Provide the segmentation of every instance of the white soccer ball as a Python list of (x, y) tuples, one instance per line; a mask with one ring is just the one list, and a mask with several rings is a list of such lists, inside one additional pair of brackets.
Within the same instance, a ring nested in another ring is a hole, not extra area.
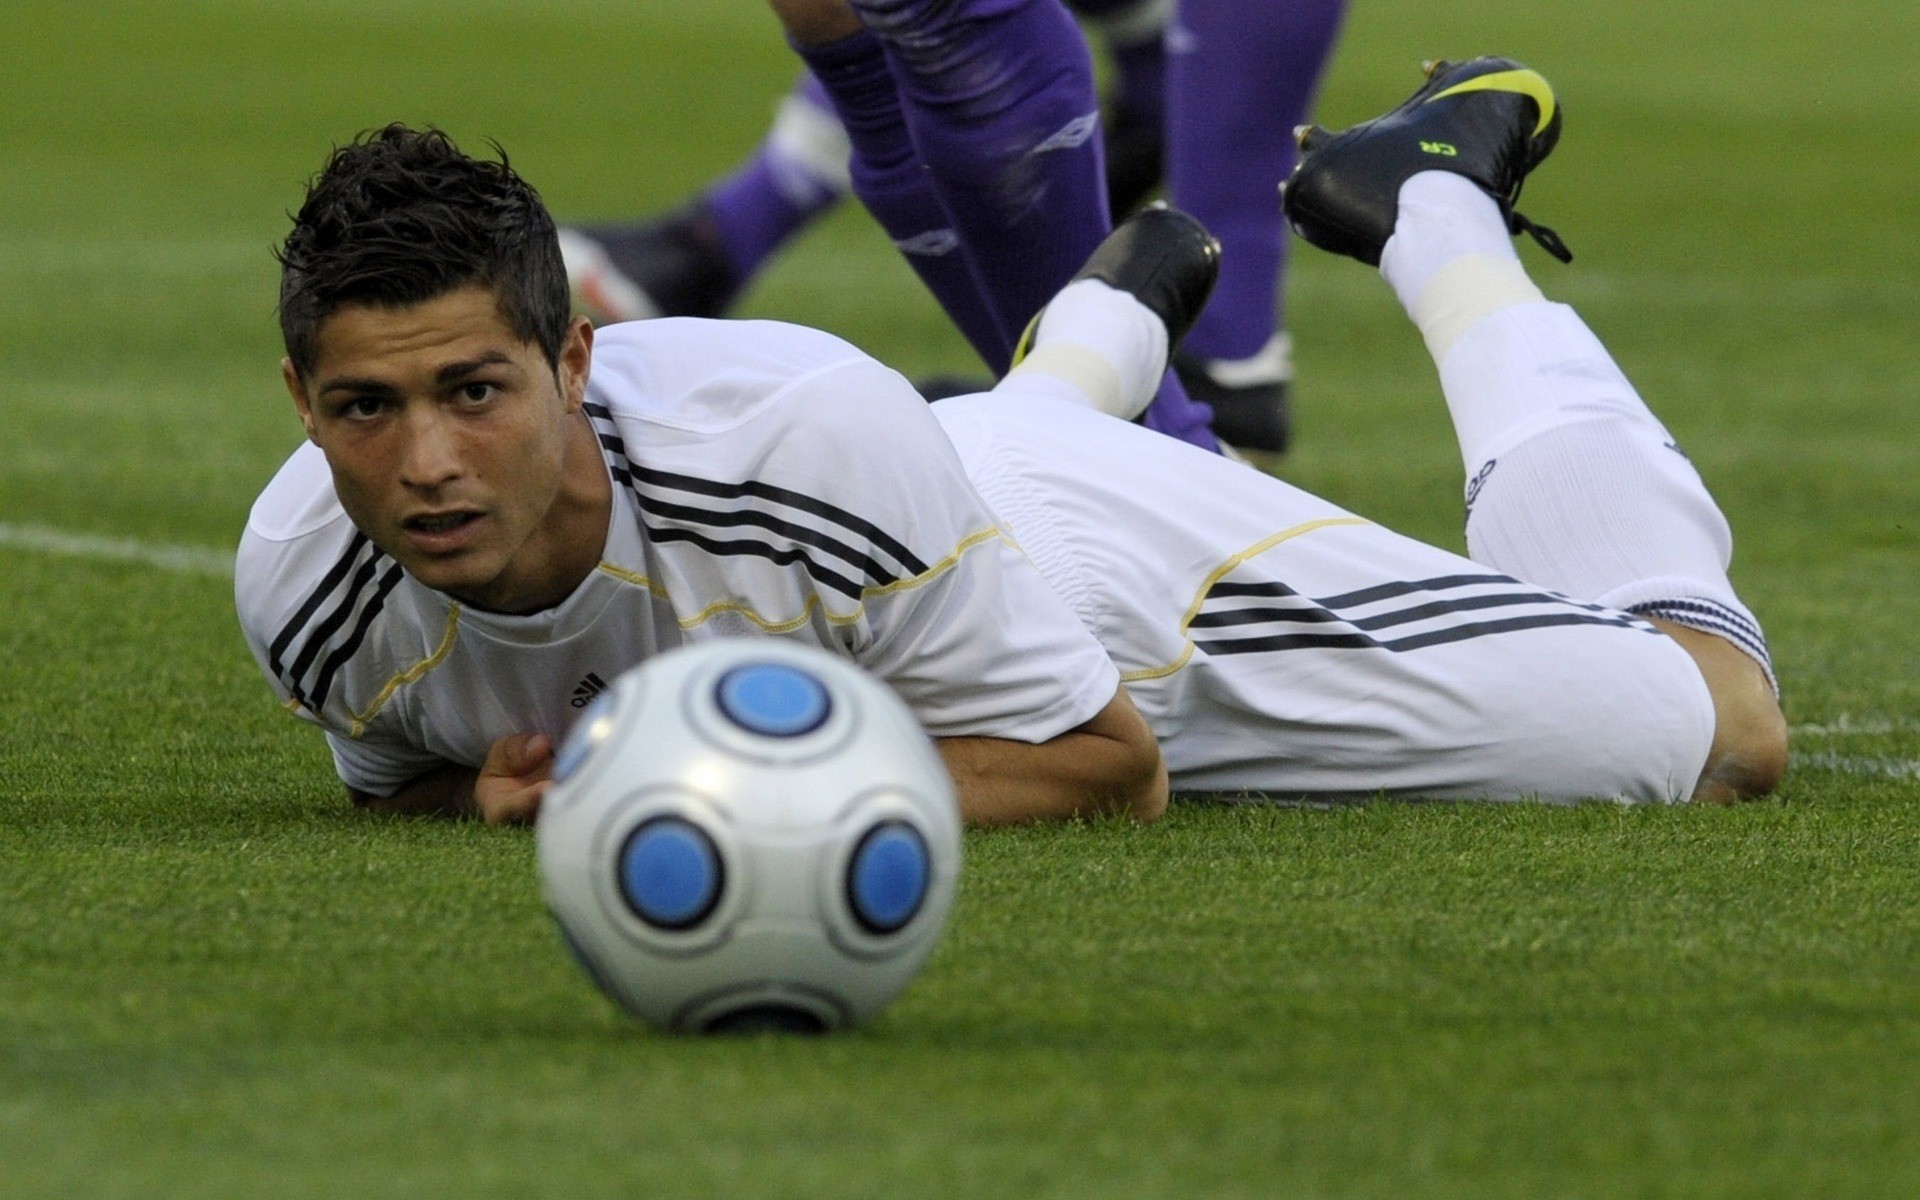
[(675, 650), (622, 675), (563, 739), (537, 825), (538, 858), (549, 907), (577, 960), (605, 993), (648, 1022), (683, 1033), (748, 1029), (831, 1030), (869, 1020), (902, 991), (934, 947), (951, 908), (960, 862), (961, 831), (953, 785), (933, 744), (903, 702), (878, 679), (823, 650), (770, 640), (730, 639)]

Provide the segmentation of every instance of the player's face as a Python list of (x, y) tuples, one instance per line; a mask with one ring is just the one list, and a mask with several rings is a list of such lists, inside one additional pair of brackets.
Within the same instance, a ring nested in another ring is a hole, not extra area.
[(533, 611), (559, 603), (597, 563), (606, 532), (608, 485), (591, 430), (580, 415), (591, 348), (591, 328), (581, 319), (571, 326), (556, 369), (534, 343), (520, 340), (501, 316), (494, 291), (475, 285), (405, 308), (348, 305), (327, 318), (318, 329), (316, 369), (304, 380), (285, 362), (282, 369), (308, 435), (326, 455), (340, 502), (355, 525), (422, 583), (474, 605), (507, 613)]

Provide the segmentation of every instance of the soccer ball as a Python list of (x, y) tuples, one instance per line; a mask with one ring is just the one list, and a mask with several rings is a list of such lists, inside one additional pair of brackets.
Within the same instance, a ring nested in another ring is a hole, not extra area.
[(728, 639), (675, 650), (622, 675), (581, 717), (561, 744), (536, 829), (538, 858), (548, 904), (574, 957), (604, 992), (647, 1022), (682, 1033), (770, 1029), (818, 1032), (871, 1019), (903, 989), (934, 947), (951, 907), (959, 869), (961, 832), (953, 785), (932, 743), (903, 702), (876, 678), (823, 650), (768, 640)]

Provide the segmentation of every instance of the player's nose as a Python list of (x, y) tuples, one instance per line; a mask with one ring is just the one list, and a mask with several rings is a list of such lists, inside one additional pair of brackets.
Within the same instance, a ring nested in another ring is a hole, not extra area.
[(410, 412), (403, 426), (404, 447), (400, 458), (401, 482), (411, 488), (432, 489), (452, 481), (464, 473), (460, 442), (449, 421), (443, 415), (430, 410)]

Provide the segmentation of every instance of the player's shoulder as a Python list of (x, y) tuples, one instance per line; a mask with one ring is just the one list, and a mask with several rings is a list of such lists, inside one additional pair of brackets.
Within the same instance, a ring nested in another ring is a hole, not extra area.
[(780, 436), (816, 422), (841, 427), (854, 412), (924, 406), (906, 381), (846, 340), (820, 330), (779, 321), (666, 318), (610, 326), (597, 330), (588, 401), (616, 422), (647, 426), (650, 441), (675, 440), (677, 435), (700, 440), (759, 425), (762, 436)]
[(264, 641), (304, 606), (309, 596), (332, 576), (351, 573), (381, 553), (355, 528), (338, 501), (324, 455), (311, 443), (303, 443), (286, 461), (253, 504), (235, 560), (235, 599), (241, 622), (251, 640)]
[(248, 535), (274, 542), (296, 541), (347, 519), (336, 495), (331, 474), (323, 453), (310, 442), (302, 442), (283, 464), (256, 499), (249, 513), (246, 529)]

